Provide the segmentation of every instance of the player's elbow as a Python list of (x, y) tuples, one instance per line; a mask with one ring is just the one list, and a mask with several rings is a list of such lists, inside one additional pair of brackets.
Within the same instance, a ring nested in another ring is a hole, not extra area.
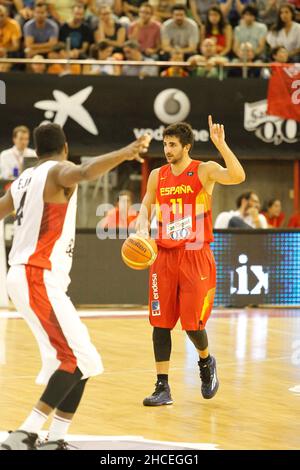
[(244, 182), (246, 178), (245, 172), (243, 170), (239, 172), (234, 176), (234, 184), (240, 184)]

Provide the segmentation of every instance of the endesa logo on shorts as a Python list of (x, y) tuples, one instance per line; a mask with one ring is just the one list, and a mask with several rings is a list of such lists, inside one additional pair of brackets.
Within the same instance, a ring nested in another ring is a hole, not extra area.
[(152, 316), (159, 316), (160, 314), (160, 306), (158, 288), (158, 282), (157, 275), (158, 274), (154, 273), (152, 275), (152, 291), (153, 299), (155, 299), (151, 301), (151, 312)]

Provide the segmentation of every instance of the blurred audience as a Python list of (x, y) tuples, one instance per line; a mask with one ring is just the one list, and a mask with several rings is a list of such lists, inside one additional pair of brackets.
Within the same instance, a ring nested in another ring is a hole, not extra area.
[(296, 15), (295, 8), (290, 3), (285, 3), (280, 6), (277, 17), (277, 21), (272, 27), (267, 36), (267, 42), (272, 49), (278, 46), (283, 46), (287, 49), (290, 58), (298, 60), (300, 55), (300, 24), (296, 22)]
[(22, 34), (19, 24), (13, 19), (8, 16), (8, 10), (4, 5), (0, 5), (0, 57), (7, 57), (12, 53), (18, 51), (20, 47), (20, 42)]
[(138, 214), (136, 210), (132, 207), (133, 203), (133, 195), (131, 191), (126, 190), (122, 190), (118, 195), (118, 199), (115, 208), (111, 209), (107, 214), (100, 222), (100, 227), (107, 229), (118, 228), (125, 228), (129, 227), (132, 222), (137, 218)]
[[(123, 55), (119, 53), (113, 53), (113, 47), (106, 41), (100, 41), (99, 45), (94, 45), (92, 50), (92, 54), (95, 59), (102, 60), (123, 60)], [(117, 76), (121, 75), (122, 69), (121, 65), (102, 64), (104, 65), (97, 64), (93, 65), (85, 65), (83, 72), (84, 74), (95, 75), (111, 75)]]
[(41, 54), (45, 55), (49, 53), (58, 41), (59, 31), (58, 25), (52, 20), (48, 18), (47, 4), (43, 2), (39, 2), (35, 4), (34, 13), (34, 18), (25, 23), (24, 27), (24, 31), (25, 53), (27, 57), (31, 57), (37, 54)]
[[(189, 76), (189, 74), (183, 67), (179, 66), (171, 66), (166, 69), (162, 71), (160, 75), (163, 77), (185, 77)], [(170, 61), (175, 62), (184, 62), (184, 57), (183, 53), (179, 51), (177, 53), (176, 51), (172, 53), (170, 57)]]
[(234, 28), (234, 34), (233, 51), (237, 56), (240, 49), (240, 45), (243, 43), (251, 43), (256, 58), (263, 55), (265, 50), (266, 39), (267, 33), (267, 28), (265, 24), (256, 21), (258, 12), (257, 13), (257, 8), (253, 5), (246, 5), (242, 11), (241, 16), (241, 20), (239, 26)]
[(60, 29), (59, 38), (60, 41), (66, 43), (69, 41), (69, 46), (71, 50), (70, 57), (73, 59), (82, 58), (86, 57), (88, 51), (89, 45), (92, 41), (92, 34), (90, 28), (86, 25), (84, 21), (85, 15), (85, 5), (78, 3), (73, 8), (73, 15), (71, 20), (63, 24)]
[(201, 37), (202, 41), (206, 38), (210, 38), (215, 39), (216, 43), (216, 51), (218, 55), (224, 56), (230, 53), (232, 46), (232, 28), (230, 24), (226, 21), (222, 12), (219, 6), (210, 7), (207, 13), (207, 18), (201, 33)]
[[(131, 65), (126, 65), (122, 66), (122, 75), (129, 76), (137, 76), (141, 77), (150, 76), (158, 76), (158, 68), (155, 66), (150, 66), (145, 63), (145, 66)], [(126, 60), (131, 61), (143, 61), (147, 62), (149, 59), (144, 56), (140, 50), (139, 45), (136, 41), (130, 40), (125, 42), (123, 50), (124, 54)]]
[(278, 228), (282, 227), (284, 223), (285, 215), (282, 211), (281, 201), (275, 198), (268, 201), (262, 213), (265, 217), (267, 221), (268, 225), (268, 228)]
[(154, 11), (153, 7), (148, 3), (143, 3), (139, 9), (139, 19), (135, 20), (130, 26), (128, 31), (128, 35), (129, 39), (132, 39), (137, 41), (143, 54), (147, 56), (153, 56), (157, 54), (159, 50), (161, 41), (160, 36), (160, 32), (161, 26), (158, 22), (153, 20), (152, 18)]
[(110, 6), (104, 6), (100, 8), (99, 19), (99, 24), (97, 29), (94, 34), (94, 39), (96, 43), (104, 40), (108, 42), (115, 50), (120, 51), (124, 44), (126, 37), (126, 31), (124, 26), (120, 22), (116, 20)]
[(12, 138), (14, 146), (10, 148), (1, 152), (0, 157), (0, 173), (2, 179), (16, 179), (21, 173), (23, 169), (24, 158), (31, 157), (36, 157), (36, 154), (34, 150), (28, 147), (30, 138), (30, 133), (29, 129), (25, 126), (17, 126), (13, 131)]
[(264, 229), (268, 228), (268, 224), (266, 219), (264, 215), (259, 213), (260, 209), (260, 201), (258, 195), (254, 192), (250, 191), (242, 194), (238, 197), (236, 202), (237, 210), (227, 211), (229, 212), (223, 212), (218, 215), (215, 222), (214, 228), (219, 229), (234, 228), (251, 229)]
[[(74, 75), (79, 75), (81, 72), (81, 66), (78, 64), (65, 64), (65, 65), (57, 63), (58, 64), (52, 64), (48, 66), (47, 73), (62, 76), (71, 74)], [(70, 59), (71, 57), (70, 52), (67, 48), (65, 43), (57, 43), (53, 48), (52, 52), (48, 54), (49, 59), (55, 60), (56, 59)]]
[[(255, 52), (253, 46), (250, 42), (244, 42), (246, 43), (241, 43), (239, 48), (236, 52), (238, 57), (233, 59), (232, 63), (240, 62), (258, 64), (262, 61), (258, 60), (255, 60)], [(263, 69), (259, 67), (249, 67), (245, 70), (238, 67), (234, 67), (229, 70), (228, 76), (233, 77), (243, 77), (245, 72), (246, 78), (259, 78), (263, 73)]]
[(199, 41), (199, 32), (197, 23), (193, 20), (187, 17), (185, 5), (175, 5), (172, 9), (172, 18), (164, 22), (161, 29), (162, 41), (162, 47), (163, 51), (169, 54), (176, 50), (180, 51), (185, 54), (192, 54), (196, 52)]
[(228, 62), (227, 58), (217, 54), (217, 48), (215, 40), (213, 38), (209, 38), (203, 40), (201, 47), (201, 55), (196, 55), (189, 57), (188, 61), (191, 67), (191, 75), (193, 76), (211, 78), (218, 78), (219, 72), (218, 65)]
[(300, 214), (299, 212), (295, 212), (290, 218), (288, 222), (288, 228), (300, 228)]

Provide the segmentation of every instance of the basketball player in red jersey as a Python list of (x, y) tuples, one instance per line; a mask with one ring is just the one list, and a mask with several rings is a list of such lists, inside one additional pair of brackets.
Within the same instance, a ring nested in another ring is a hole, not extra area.
[(214, 258), (209, 244), (213, 241), (211, 198), (215, 183), (228, 185), (242, 183), (245, 179), (245, 173), (240, 163), (226, 143), (223, 125), (213, 124), (211, 116), (209, 118), (210, 138), (223, 158), (226, 168), (213, 161), (203, 162), (192, 160), (189, 154), (193, 145), (193, 131), (188, 123), (180, 123), (171, 125), (164, 130), (163, 137), (164, 151), (168, 164), (152, 171), (149, 177), (146, 193), (136, 225), (137, 234), (145, 237), (149, 236), (149, 220), (152, 207), (155, 203), (158, 226), (158, 233), (157, 237), (158, 253), (157, 259), (150, 269), (149, 284), (149, 306), (150, 322), (153, 327), (153, 343), (157, 374), (156, 388), (152, 395), (144, 399), (144, 406), (155, 406), (173, 404), (168, 379), (169, 364), (171, 352), (171, 332), (180, 317), (182, 328), (198, 350), (202, 394), (205, 399), (210, 399), (216, 394), (219, 384), (217, 376), (215, 358), (209, 354), (208, 341), (205, 326), (212, 310), (216, 283), (216, 270)]
[(25, 170), (13, 184), (5, 196), (0, 199), (0, 220), (15, 210), (16, 218), (13, 244), (9, 258), (10, 268), (7, 279), (8, 292), (16, 307), (28, 324), (38, 343), (42, 360), (42, 368), (36, 382), (47, 385), (42, 396), (18, 430), (10, 434), (0, 447), (1, 450), (22, 450), (35, 449), (39, 432), (43, 427), (50, 413), (55, 410), (47, 441), (36, 448), (40, 450), (63, 450), (67, 447), (64, 438), (82, 397), (86, 383), (89, 377), (100, 374), (103, 369), (100, 356), (91, 342), (86, 328), (81, 321), (66, 292), (69, 281), (75, 235), (77, 186), (80, 181), (96, 179), (105, 172), (110, 170), (126, 160), (134, 160), (143, 161), (139, 154), (147, 149), (150, 137), (144, 136), (125, 148), (93, 159), (80, 165), (76, 165), (67, 161), (68, 151), (65, 135), (61, 127), (55, 124), (46, 124), (35, 129), (34, 134), (36, 151), (39, 161), (35, 167)]

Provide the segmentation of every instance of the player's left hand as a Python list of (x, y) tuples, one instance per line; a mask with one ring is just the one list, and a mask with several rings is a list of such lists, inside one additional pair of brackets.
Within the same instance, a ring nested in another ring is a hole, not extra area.
[(210, 137), (212, 141), (217, 148), (221, 145), (225, 143), (225, 135), (224, 126), (219, 124), (214, 124), (212, 120), (212, 116), (210, 115), (209, 114), (208, 119)]

